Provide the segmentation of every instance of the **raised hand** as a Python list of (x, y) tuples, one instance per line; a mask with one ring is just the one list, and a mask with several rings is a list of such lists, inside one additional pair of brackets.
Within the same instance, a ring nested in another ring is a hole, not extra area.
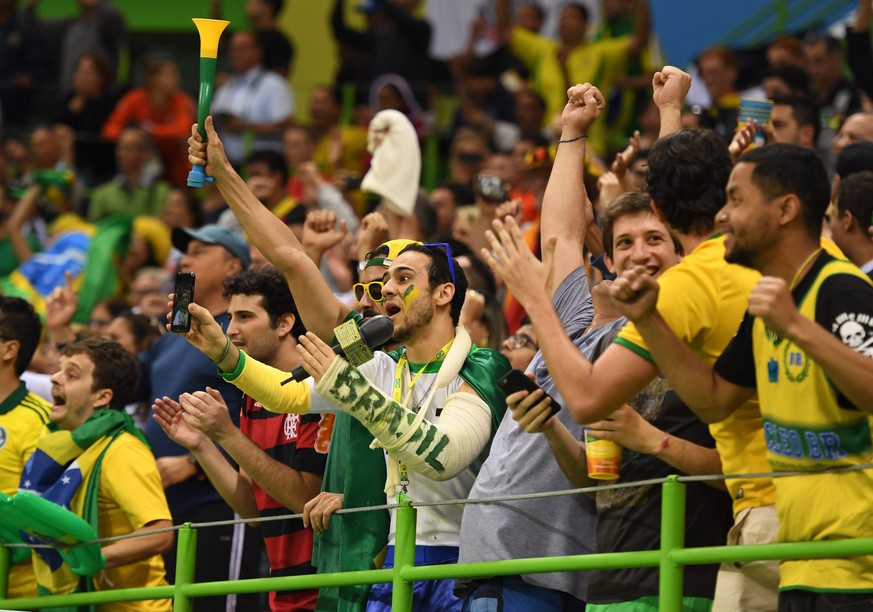
[(307, 332), (304, 336), (300, 336), (297, 348), (303, 359), (303, 364), (304, 368), (313, 378), (316, 383), (320, 381), (333, 363), (337, 356), (326, 343), (311, 332)]
[(389, 227), (386, 219), (380, 212), (373, 212), (366, 215), (362, 220), (358, 228), (356, 253), (359, 260), (363, 260), (366, 256), (366, 254), (374, 250), (389, 239)]
[(669, 108), (681, 109), (691, 85), (691, 75), (673, 66), (664, 66), (662, 70), (654, 73), (652, 82), (653, 90), (653, 100), (659, 108)]
[[(202, 352), (213, 361), (220, 359), (226, 348), (228, 340), (221, 327), (207, 310), (195, 303), (190, 303), (188, 310), (191, 315), (191, 324), (189, 332), (182, 334), (193, 346)], [(168, 311), (167, 318), (168, 322), (166, 326), (169, 331), (173, 310), (174, 294), (169, 294)]]
[(192, 393), (185, 393), (180, 396), (180, 403), (183, 418), (189, 427), (220, 443), (235, 427), (230, 417), (229, 410), (219, 391), (208, 386), (205, 391), (199, 391)]
[(605, 102), (602, 94), (597, 88), (589, 83), (572, 86), (567, 91), (568, 101), (561, 115), (561, 124), (566, 133), (562, 134), (563, 138), (587, 135), (588, 130), (605, 106)]
[(739, 158), (752, 142), (760, 127), (758, 120), (752, 119), (745, 124), (743, 128), (737, 129), (729, 146), (729, 152), (735, 165)]
[(610, 295), (617, 310), (631, 321), (636, 322), (646, 319), (656, 312), (659, 289), (657, 281), (649, 275), (644, 266), (636, 266), (627, 270), (613, 282), (610, 288)]
[(523, 217), (523, 211), (521, 203), (521, 200), (516, 198), (504, 202), (497, 207), (495, 211), (495, 218), (499, 219), (510, 216), (515, 220), (517, 224), (521, 225)]
[(188, 158), (190, 163), (197, 165), (205, 165), (205, 171), (207, 175), (220, 179), (232, 172), (232, 168), (228, 160), (222, 143), (214, 127), (213, 118), (210, 114), (205, 121), (204, 126), (208, 139), (204, 141), (197, 128), (197, 124), (192, 125), (192, 135), (188, 140)]
[(184, 412), (179, 403), (166, 396), (156, 399), (152, 407), (153, 417), (170, 439), (187, 449), (191, 451), (198, 450), (205, 440), (204, 434), (187, 423), (183, 416)]
[(628, 171), (633, 162), (635, 161), (640, 149), (640, 133), (637, 129), (628, 140), (628, 146), (621, 152), (617, 154), (612, 164), (611, 169), (618, 179), (624, 191), (630, 191), (634, 189), (633, 185), (629, 179)]
[(492, 250), (481, 249), (481, 256), (495, 274), (501, 278), (509, 291), (525, 306), (532, 299), (541, 295), (550, 295), (553, 273), (554, 252), (556, 242), (553, 237), (543, 245), (543, 262), (539, 261), (529, 249), (515, 220), (509, 216), (502, 221), (496, 218), (493, 223), (494, 231), (488, 230), (486, 236)]
[(342, 220), (337, 228), (336, 212), (320, 209), (312, 209), (307, 215), (303, 228), (301, 243), (305, 251), (321, 254), (342, 242), (348, 232), (346, 221)]
[(73, 279), (71, 271), (65, 272), (65, 285), (62, 287), (56, 287), (50, 294), (46, 302), (46, 315), (45, 322), (48, 330), (53, 331), (70, 326), (78, 305), (78, 300), (77, 295), (73, 287)]

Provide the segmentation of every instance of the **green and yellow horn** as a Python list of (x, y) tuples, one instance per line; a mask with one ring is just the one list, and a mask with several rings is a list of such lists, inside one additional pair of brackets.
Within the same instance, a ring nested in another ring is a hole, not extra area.
[[(212, 100), (219, 42), (221, 35), (230, 22), (225, 20), (202, 19), (194, 18), (192, 20), (197, 28), (200, 38), (200, 80), (198, 102), (198, 132), (206, 139), (204, 124), (209, 113)], [(193, 165), (187, 180), (187, 186), (192, 187), (203, 187), (206, 182), (212, 182), (212, 178), (205, 175), (204, 166)]]

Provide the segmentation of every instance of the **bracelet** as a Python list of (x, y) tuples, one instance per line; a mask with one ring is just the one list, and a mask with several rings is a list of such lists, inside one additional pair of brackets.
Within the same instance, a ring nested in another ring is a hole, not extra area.
[(581, 135), (576, 137), (562, 140), (558, 140), (558, 144), (575, 142), (576, 141), (586, 138), (586, 135)]
[(654, 455), (655, 458), (660, 457), (664, 450), (669, 446), (670, 440), (672, 436), (670, 434), (666, 434), (662, 439), (660, 447), (658, 451)]
[(230, 350), (231, 342), (228, 336), (225, 335), (226, 339), (226, 344), (223, 352), (221, 356), (218, 360), (213, 360), (209, 359), (215, 364), (220, 364), (227, 356)]

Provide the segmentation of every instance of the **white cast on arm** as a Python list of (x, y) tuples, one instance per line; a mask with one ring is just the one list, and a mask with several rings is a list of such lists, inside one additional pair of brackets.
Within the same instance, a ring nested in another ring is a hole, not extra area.
[(456, 392), (449, 397), (437, 421), (421, 420), (416, 427), (416, 414), (387, 397), (357, 370), (341, 358), (337, 358), (315, 389), (317, 393), (330, 400), (361, 422), (386, 450), (403, 462), (413, 471), (433, 480), (440, 481), (451, 479), (470, 465), (483, 451), (491, 437), (491, 410), (483, 400), (472, 393)]

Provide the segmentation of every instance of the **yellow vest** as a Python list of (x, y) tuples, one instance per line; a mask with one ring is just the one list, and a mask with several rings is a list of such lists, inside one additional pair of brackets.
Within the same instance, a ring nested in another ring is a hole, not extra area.
[[(808, 475), (775, 479), (781, 541), (830, 540), (873, 536), (873, 472), (861, 471), (838, 474), (815, 474), (822, 469), (873, 462), (873, 443), (867, 414), (859, 410), (839, 407), (835, 389), (824, 370), (800, 348), (769, 330), (759, 318), (752, 324), (752, 342), (755, 360), (756, 382), (763, 420), (769, 461), (774, 470), (809, 472), (816, 475)], [(873, 590), (873, 555), (847, 559), (784, 561), (780, 567), (780, 589), (802, 588), (820, 591)], [(815, 322), (819, 289), (824, 281), (834, 275), (847, 274), (871, 282), (857, 267), (847, 261), (833, 260), (824, 265), (798, 305), (799, 313)]]

